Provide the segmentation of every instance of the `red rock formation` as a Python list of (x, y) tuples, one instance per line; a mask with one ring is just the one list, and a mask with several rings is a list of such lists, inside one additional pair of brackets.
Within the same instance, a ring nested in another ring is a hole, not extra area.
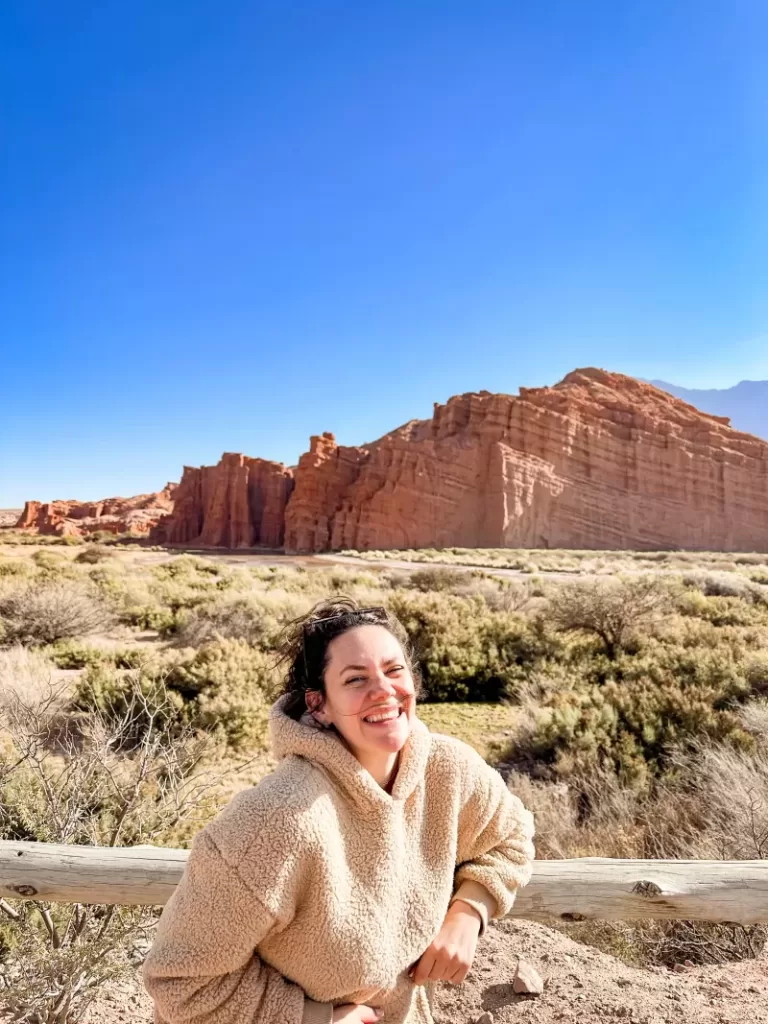
[(285, 507), (293, 486), (292, 472), (281, 464), (227, 452), (216, 466), (186, 467), (176, 491), (174, 513), (153, 532), (153, 538), (175, 544), (235, 548), (259, 545), (275, 548), (283, 545)]
[(28, 500), (16, 524), (16, 529), (24, 529), (47, 535), (74, 536), (86, 536), (99, 532), (145, 536), (172, 510), (175, 485), (169, 483), (162, 491), (128, 498), (109, 498), (94, 502), (78, 502), (74, 500), (59, 500), (48, 503)]
[(552, 388), (521, 389), (518, 397), (485, 393), (459, 395), (436, 407), (431, 420), (411, 422), (364, 448), (337, 447), (331, 434), (315, 439), (296, 470), (296, 486), (286, 513), (285, 548), (291, 551), (462, 546), (663, 549), (765, 550), (768, 545), (768, 443), (730, 429), (727, 419), (704, 414), (661, 390), (622, 375), (591, 369), (575, 371)]
[[(621, 375), (587, 368), (575, 371), (554, 387), (520, 390), (519, 397), (484, 392), (459, 395), (436, 407), (430, 420), (410, 422), (365, 447), (339, 447), (331, 433), (316, 436), (294, 472), (278, 463), (227, 453), (214, 467), (187, 468), (173, 495), (174, 511), (161, 519), (172, 498), (158, 511), (155, 494), (131, 500), (130, 516), (156, 515), (152, 539), (183, 545), (242, 547), (262, 545), (300, 552), (347, 548), (374, 549), (464, 546), (545, 548), (766, 550), (768, 546), (768, 442), (731, 429), (727, 419), (704, 414), (664, 391)], [(119, 498), (90, 505), (68, 502), (28, 503), (18, 526), (58, 533), (127, 528)]]

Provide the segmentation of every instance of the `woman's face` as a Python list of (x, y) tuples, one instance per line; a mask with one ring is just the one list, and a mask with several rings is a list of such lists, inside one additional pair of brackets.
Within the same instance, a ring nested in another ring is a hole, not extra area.
[(376, 625), (363, 625), (347, 631), (330, 643), (324, 677), (326, 694), (322, 707), (313, 713), (317, 719), (327, 725), (334, 725), (358, 759), (399, 752), (407, 741), (415, 713), (415, 688), (413, 678), (400, 643), (386, 628)]

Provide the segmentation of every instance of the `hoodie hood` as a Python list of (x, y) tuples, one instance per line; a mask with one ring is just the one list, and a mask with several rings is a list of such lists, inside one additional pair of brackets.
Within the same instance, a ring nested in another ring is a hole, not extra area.
[(412, 722), (410, 735), (399, 755), (399, 763), (391, 794), (382, 789), (349, 749), (335, 730), (327, 729), (320, 725), (308, 713), (298, 721), (285, 714), (286, 697), (282, 695), (275, 703), (270, 711), (269, 726), (270, 738), (275, 757), (280, 760), (293, 756), (304, 758), (317, 766), (355, 801), (379, 806), (402, 802), (408, 799), (423, 779), (431, 747), (431, 734), (423, 722), (416, 718)]

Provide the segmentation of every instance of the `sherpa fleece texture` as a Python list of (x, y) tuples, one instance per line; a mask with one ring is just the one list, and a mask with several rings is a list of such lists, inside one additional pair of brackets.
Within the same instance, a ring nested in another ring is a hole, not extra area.
[(270, 729), (273, 748), (280, 762), (274, 773), (238, 796), (195, 837), (182, 879), (163, 910), (154, 942), (143, 967), (144, 984), (154, 1001), (156, 1024), (329, 1024), (335, 1004), (365, 1003), (381, 1009), (385, 1024), (432, 1024), (427, 987), (415, 986), (407, 973), (438, 934), (451, 901), (459, 895), (496, 919), (510, 912), (517, 889), (529, 880), (534, 855), (532, 815), (472, 748), (455, 739), (433, 734), (418, 719), (403, 750), (391, 794), (382, 789), (335, 734), (292, 719), (283, 712), (281, 698), (271, 710)]

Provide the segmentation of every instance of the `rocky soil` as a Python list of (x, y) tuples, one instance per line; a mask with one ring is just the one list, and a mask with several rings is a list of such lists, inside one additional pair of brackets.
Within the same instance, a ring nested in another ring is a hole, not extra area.
[[(560, 933), (533, 922), (512, 919), (491, 927), (482, 941), (472, 973), (461, 987), (441, 986), (435, 996), (433, 1008), (436, 1024), (507, 1024), (523, 1022), (534, 1024), (604, 1024), (615, 1020), (635, 1024), (768, 1024), (768, 958), (717, 967), (697, 967), (675, 972), (663, 968), (641, 969), (628, 967), (615, 958), (575, 942)], [(109, 988), (90, 1009), (86, 1024), (149, 1024), (152, 1018), (151, 1002), (137, 981)], [(516, 994), (512, 984), (520, 959), (533, 967), (544, 980), (544, 992), (539, 995)]]

